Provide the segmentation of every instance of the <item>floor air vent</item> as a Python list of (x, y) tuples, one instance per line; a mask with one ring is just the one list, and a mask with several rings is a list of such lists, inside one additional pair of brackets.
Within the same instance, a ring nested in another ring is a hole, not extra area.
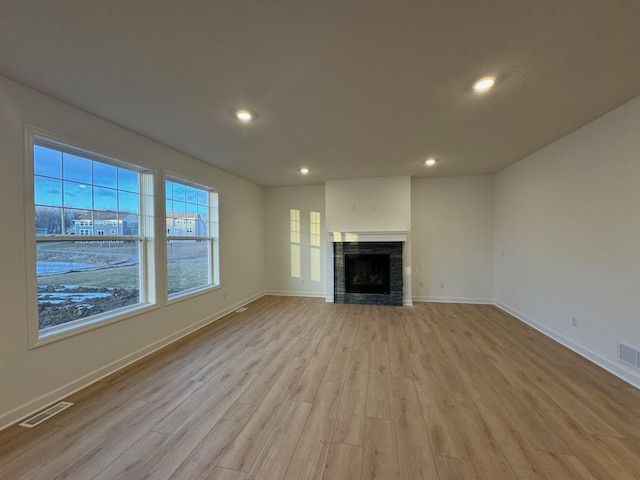
[(247, 310), (249, 308), (245, 307), (241, 307), (239, 308), (234, 312), (237, 313), (241, 313)]
[(60, 412), (73, 405), (73, 403), (67, 402), (61, 402), (25, 421), (18, 425), (28, 428), (32, 428), (41, 423)]
[(635, 368), (640, 369), (640, 351), (627, 345), (621, 343), (619, 346), (619, 360), (624, 363), (630, 366)]

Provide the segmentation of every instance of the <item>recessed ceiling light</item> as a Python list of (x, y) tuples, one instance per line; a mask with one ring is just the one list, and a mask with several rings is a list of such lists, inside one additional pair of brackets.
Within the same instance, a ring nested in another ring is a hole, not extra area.
[(306, 175), (310, 172), (309, 168), (305, 167), (301, 168), (300, 168), (299, 172), (304, 175)]
[(430, 167), (435, 165), (436, 163), (436, 159), (434, 158), (429, 158), (424, 162), (426, 166)]
[(247, 110), (238, 110), (236, 113), (237, 118), (241, 121), (245, 123), (249, 122), (252, 120), (253, 116), (251, 112)]
[(490, 89), (494, 86), (495, 82), (495, 77), (485, 77), (480, 79), (474, 83), (473, 88), (476, 92), (484, 92)]

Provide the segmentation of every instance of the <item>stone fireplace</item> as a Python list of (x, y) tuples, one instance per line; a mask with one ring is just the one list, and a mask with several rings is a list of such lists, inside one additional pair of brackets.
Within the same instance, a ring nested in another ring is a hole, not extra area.
[(333, 241), (333, 257), (334, 303), (385, 305), (403, 306), (403, 241), (337, 241)]

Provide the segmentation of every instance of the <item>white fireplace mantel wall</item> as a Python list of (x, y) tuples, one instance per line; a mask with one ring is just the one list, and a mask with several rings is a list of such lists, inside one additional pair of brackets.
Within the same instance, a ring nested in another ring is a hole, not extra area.
[(381, 232), (329, 232), (330, 241), (333, 242), (407, 242), (407, 231), (399, 232), (387, 232), (383, 231)]
[(333, 257), (333, 242), (338, 241), (367, 241), (372, 242), (403, 241), (403, 303), (407, 306), (412, 305), (411, 252), (411, 176), (391, 177), (326, 181), (325, 187), (326, 230), (332, 233), (326, 237), (326, 256), (327, 302), (334, 302), (333, 262), (328, 260)]

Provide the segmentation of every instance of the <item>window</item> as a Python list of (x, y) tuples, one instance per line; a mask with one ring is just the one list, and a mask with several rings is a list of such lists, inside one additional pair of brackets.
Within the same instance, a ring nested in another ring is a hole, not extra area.
[[(152, 232), (151, 174), (146, 169), (54, 140), (32, 132), (30, 138), (32, 144), (35, 230), (35, 248), (38, 340), (44, 338), (118, 316), (153, 301), (145, 270), (152, 258), (147, 252), (150, 248), (142, 232)], [(110, 225), (108, 236), (104, 227), (94, 229), (94, 225)]]
[(295, 278), (301, 278), (301, 259), (300, 238), (301, 234), (300, 219), (300, 209), (290, 209), (290, 245), (291, 261), (290, 265), (291, 271), (291, 276)]
[(218, 197), (216, 189), (194, 183), (178, 177), (168, 176), (165, 180), (165, 207), (167, 239), (167, 293), (170, 299), (219, 285), (218, 250)]
[(310, 277), (312, 281), (321, 281), (321, 219), (320, 212), (312, 211), (310, 213)]

